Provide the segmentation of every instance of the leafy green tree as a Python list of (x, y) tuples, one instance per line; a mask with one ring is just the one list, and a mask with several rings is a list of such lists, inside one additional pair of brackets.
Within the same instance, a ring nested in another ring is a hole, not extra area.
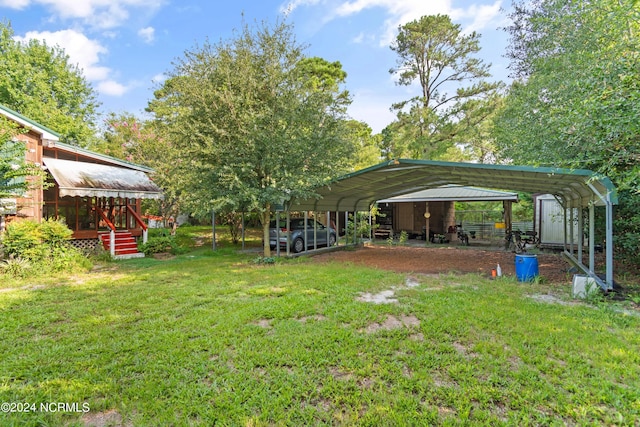
[(97, 102), (95, 92), (85, 79), (78, 67), (69, 63), (69, 58), (61, 48), (47, 46), (44, 42), (35, 40), (24, 43), (13, 40), (14, 33), (9, 24), (0, 23), (0, 102), (25, 116), (54, 130), (61, 135), (63, 140), (83, 146), (93, 135), (92, 127), (96, 117)]
[(245, 24), (233, 39), (213, 45), (208, 42), (185, 53), (149, 105), (159, 123), (166, 127), (169, 136), (179, 149), (180, 157), (176, 162), (184, 183), (184, 197), (193, 211), (202, 215), (212, 209), (231, 211), (255, 211), (261, 213), (266, 257), (270, 254), (268, 230), (270, 213), (275, 206), (285, 203), (293, 197), (312, 197), (316, 187), (347, 170), (352, 148), (345, 137), (344, 99), (336, 94), (342, 93), (326, 80), (309, 81), (309, 61), (304, 61), (303, 49), (295, 40), (290, 25), (280, 22), (271, 27), (265, 23), (251, 27)]
[(110, 113), (105, 120), (101, 137), (93, 140), (90, 149), (121, 159), (153, 168), (154, 172), (152, 176), (154, 182), (162, 188), (164, 193), (164, 200), (147, 200), (143, 202), (143, 209), (167, 218), (171, 215), (177, 216), (180, 212), (180, 197), (183, 183), (177, 169), (178, 154), (176, 145), (163, 132), (163, 128), (153, 121), (145, 121), (130, 113)]
[(301, 58), (296, 67), (304, 88), (312, 93), (315, 92), (331, 93), (335, 94), (338, 105), (342, 103), (345, 108), (349, 105), (351, 101), (347, 90), (342, 90), (341, 85), (345, 83), (347, 74), (342, 68), (341, 62), (337, 61), (331, 63), (320, 57)]
[(17, 124), (0, 116), (0, 212), (4, 206), (1, 206), (2, 199), (10, 199), (21, 195), (34, 186), (42, 184), (43, 171), (38, 166), (25, 162), (25, 152), (26, 148), (24, 144), (13, 140), (20, 132)]
[[(456, 119), (460, 121), (462, 129), (458, 137), (460, 142), (449, 148), (449, 153), (446, 157), (450, 160), (469, 161), (473, 161), (481, 163), (495, 163), (498, 156), (494, 137), (492, 133), (494, 119), (501, 106), (504, 104), (504, 96), (501, 92), (497, 91), (484, 99), (476, 99), (466, 102), (462, 113)], [(454, 158), (457, 154), (458, 158)]]
[(355, 152), (352, 158), (353, 160), (350, 169), (354, 171), (378, 164), (381, 160), (381, 155), (380, 142), (382, 137), (380, 134), (372, 135), (372, 129), (364, 122), (353, 120), (347, 120), (346, 125), (347, 131), (346, 138), (351, 146), (355, 147)]
[(637, 119), (640, 115), (640, 57), (638, 53), (640, 46), (640, 11), (633, 1), (596, 0), (588, 3), (552, 0), (527, 9), (523, 1), (512, 17), (514, 24), (508, 28), (514, 41), (509, 49), (514, 75), (519, 78), (510, 90), (506, 105), (497, 122), (496, 132), (502, 153), (506, 157), (534, 163), (553, 163), (565, 166), (591, 168), (618, 179), (618, 185), (637, 188), (640, 184), (639, 154), (640, 140), (640, 124)]
[(512, 61), (510, 68), (517, 80), (511, 87), (504, 107), (496, 119), (495, 138), (502, 157), (523, 163), (591, 169), (609, 176), (619, 188), (621, 205), (616, 220), (616, 240), (627, 253), (640, 253), (640, 220), (621, 214), (632, 212), (626, 205), (636, 206), (640, 184), (640, 59), (640, 8), (637, 0), (595, 0), (587, 2), (574, 2), (567, 0), (549, 0), (542, 2), (517, 2), (511, 17), (514, 23), (506, 29), (512, 34), (508, 54)]
[(393, 146), (401, 151), (390, 155), (395, 157), (436, 158), (441, 157), (453, 143), (458, 142), (466, 130), (482, 122), (484, 115), (470, 103), (475, 103), (494, 94), (501, 84), (488, 82), (490, 66), (475, 56), (479, 51), (479, 34), (474, 32), (464, 36), (459, 25), (453, 23), (448, 15), (432, 15), (423, 17), (399, 27), (399, 34), (390, 48), (398, 54), (397, 66), (389, 72), (398, 76), (398, 85), (410, 85), (417, 81), (422, 92), (413, 98), (393, 105), (392, 109), (397, 110), (397, 121), (390, 126), (385, 135), (387, 148)]

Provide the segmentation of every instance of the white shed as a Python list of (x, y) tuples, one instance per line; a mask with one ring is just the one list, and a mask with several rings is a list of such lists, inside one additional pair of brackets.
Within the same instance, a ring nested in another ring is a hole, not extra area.
[[(575, 208), (566, 212), (567, 217), (565, 219), (565, 210), (556, 198), (550, 194), (534, 195), (534, 229), (538, 234), (541, 246), (551, 248), (561, 248), (566, 245), (565, 236), (573, 234), (574, 240), (581, 235), (578, 226), (578, 222), (579, 209)], [(567, 231), (565, 234), (565, 226)]]

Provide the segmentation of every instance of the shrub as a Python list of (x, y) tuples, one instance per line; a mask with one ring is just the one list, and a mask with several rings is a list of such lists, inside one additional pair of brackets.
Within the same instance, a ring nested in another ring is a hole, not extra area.
[(276, 263), (277, 261), (275, 257), (267, 257), (257, 256), (253, 261), (254, 264), (263, 265), (272, 265)]
[(27, 259), (33, 259), (41, 257), (42, 253), (41, 245), (43, 240), (42, 233), (38, 223), (28, 220), (23, 221), (19, 221), (8, 224), (2, 238), (2, 242), (5, 256), (14, 257), (19, 257)]
[(399, 244), (402, 245), (406, 245), (406, 244), (408, 240), (408, 234), (407, 232), (403, 230), (400, 234), (399, 240)]
[[(43, 274), (65, 270), (86, 269), (91, 268), (91, 262), (83, 256), (81, 252), (68, 243), (73, 233), (62, 221), (48, 220), (39, 223), (29, 220), (11, 222), (7, 227), (2, 237), (3, 255), (9, 258), (2, 267), (1, 271), (5, 274), (16, 276), (24, 276), (28, 274)], [(37, 264), (37, 268), (29, 267)]]
[(72, 236), (72, 230), (68, 228), (63, 221), (47, 220), (39, 224), (43, 242), (46, 242), (49, 246), (59, 248), (67, 245)]
[(30, 262), (24, 259), (20, 258), (12, 258), (0, 262), (0, 273), (8, 275), (12, 277), (23, 277), (27, 276), (31, 268)]
[(161, 236), (157, 237), (149, 238), (147, 242), (139, 246), (139, 250), (147, 255), (158, 253), (168, 252), (174, 254), (175, 254), (179, 251), (179, 247), (175, 240), (172, 236)]

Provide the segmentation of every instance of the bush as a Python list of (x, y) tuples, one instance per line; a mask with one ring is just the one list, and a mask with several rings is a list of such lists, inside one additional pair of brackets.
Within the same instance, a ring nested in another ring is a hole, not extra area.
[(3, 251), (5, 256), (15, 258), (17, 257), (34, 260), (43, 256), (42, 243), (43, 237), (38, 223), (28, 220), (9, 223), (2, 238)]
[(31, 269), (31, 264), (27, 260), (20, 258), (10, 258), (5, 260), (0, 263), (0, 273), (13, 277), (26, 277)]
[(620, 204), (615, 208), (614, 229), (615, 234), (614, 239), (615, 247), (618, 257), (633, 265), (640, 266), (640, 193), (628, 191), (619, 191), (619, 198)]
[(158, 253), (168, 252), (176, 255), (179, 251), (179, 247), (175, 240), (172, 236), (160, 236), (147, 239), (147, 243), (140, 245), (139, 250), (146, 255)]
[(47, 220), (40, 223), (29, 220), (11, 222), (7, 227), (2, 237), (2, 243), (4, 255), (7, 259), (1, 269), (2, 273), (14, 276), (25, 276), (29, 274), (43, 274), (66, 270), (87, 269), (91, 267), (91, 262), (84, 257), (81, 252), (69, 244), (73, 232), (61, 221)]

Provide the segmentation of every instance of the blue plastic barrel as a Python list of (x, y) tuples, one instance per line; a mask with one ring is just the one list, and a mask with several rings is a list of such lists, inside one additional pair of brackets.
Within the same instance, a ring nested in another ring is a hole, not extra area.
[(525, 254), (516, 254), (515, 261), (515, 268), (517, 280), (523, 282), (528, 281), (532, 281), (539, 273), (538, 268), (538, 264), (537, 255)]

